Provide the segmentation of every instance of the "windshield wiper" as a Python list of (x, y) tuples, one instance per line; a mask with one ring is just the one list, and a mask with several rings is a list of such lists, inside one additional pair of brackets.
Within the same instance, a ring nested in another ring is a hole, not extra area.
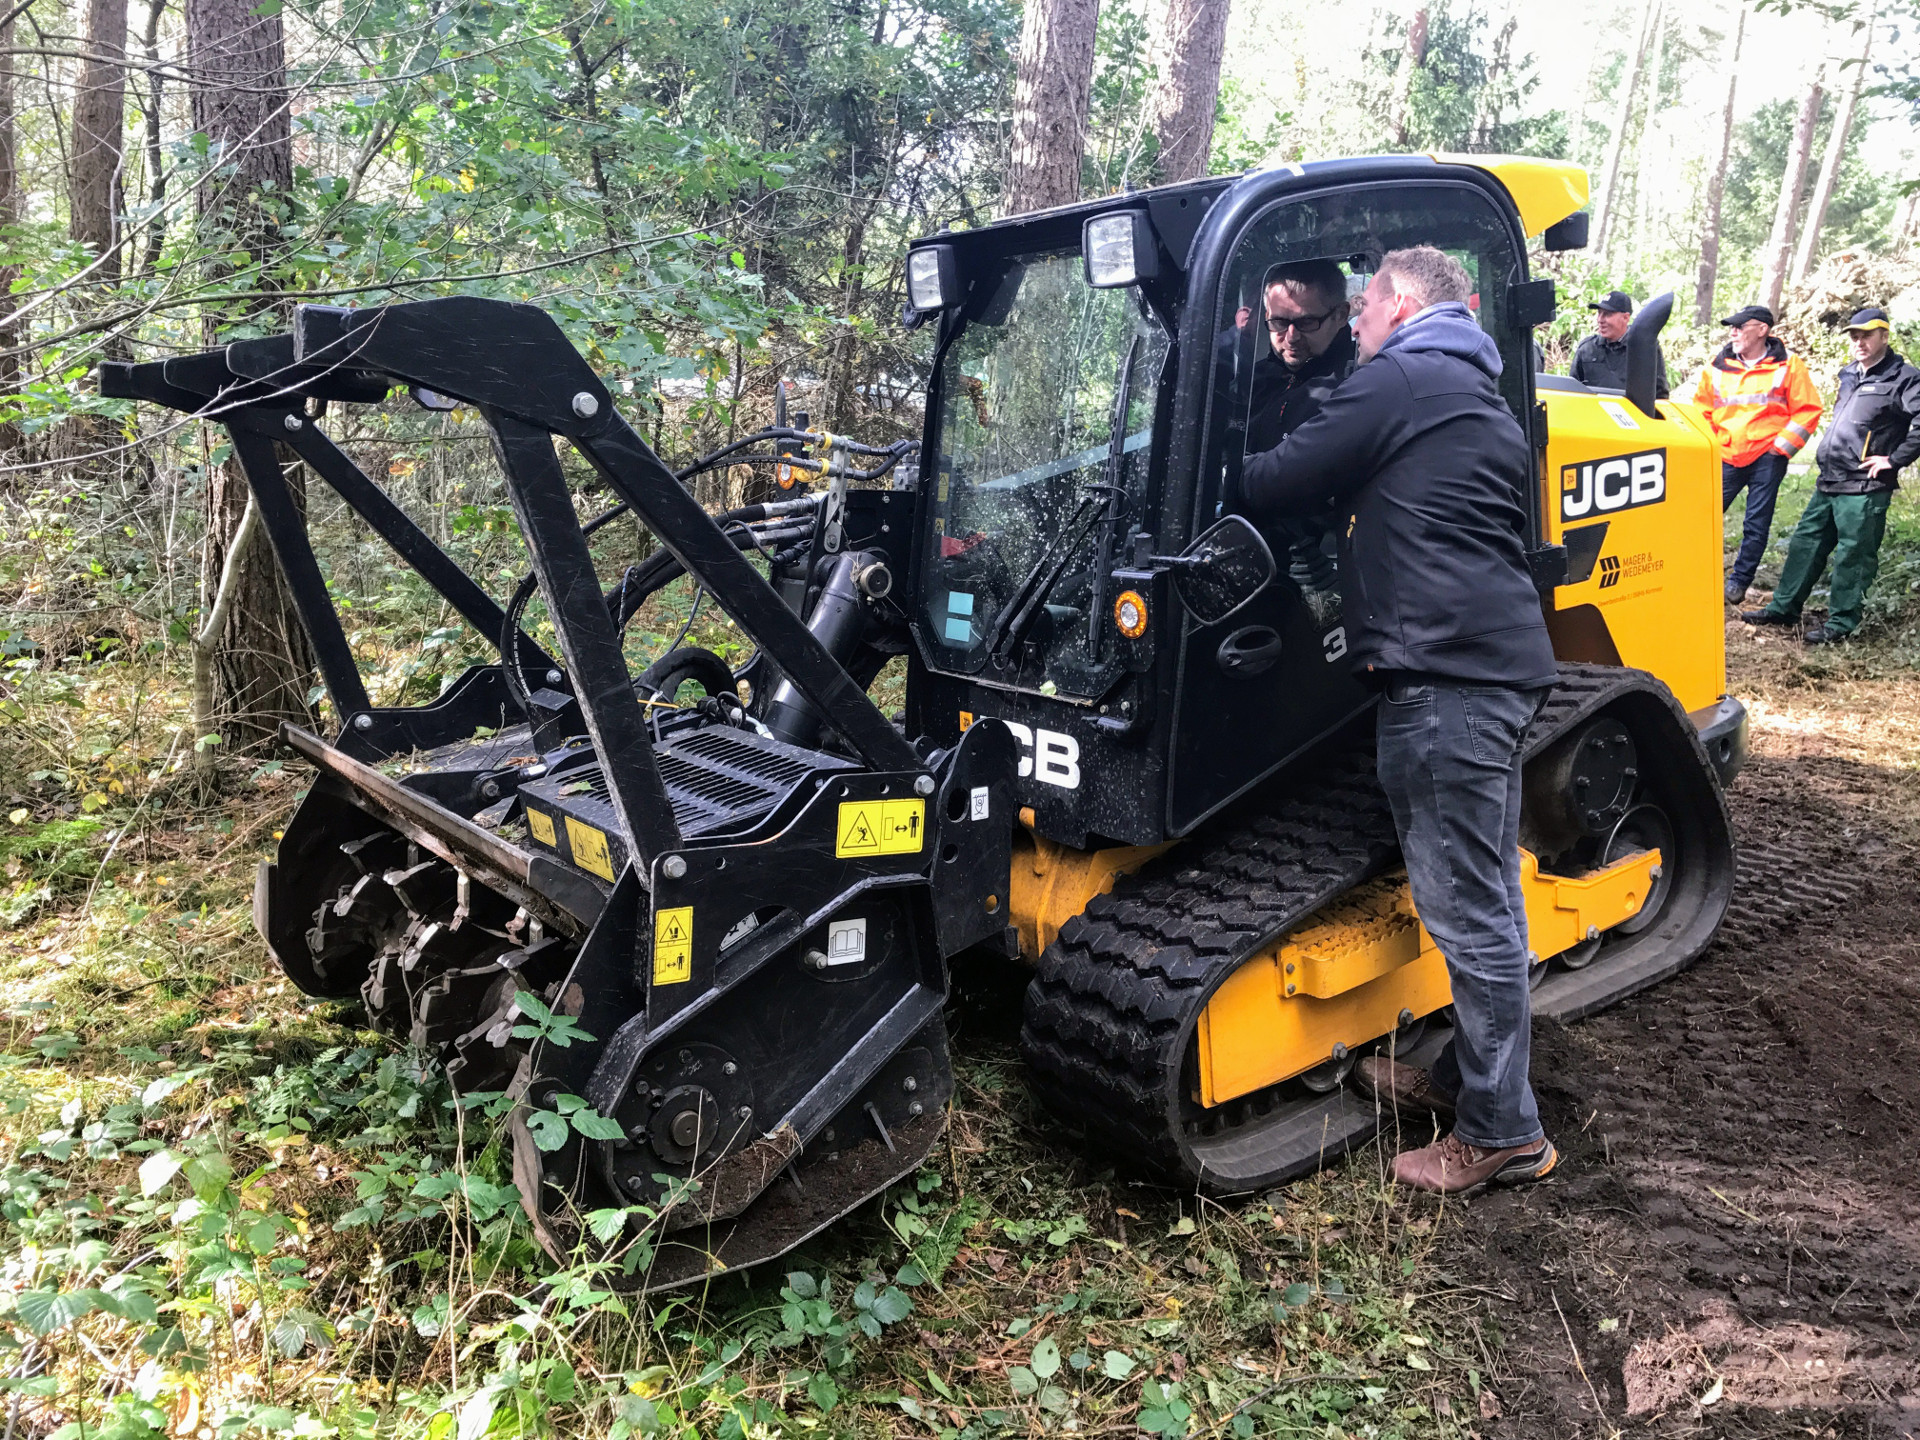
[(1094, 493), (1084, 494), (1072, 517), (1054, 540), (1043, 552), (1024, 578), (1003, 610), (988, 640), (987, 650), (990, 658), (1002, 664), (1027, 633), (1042, 609), (1046, 599), (1089, 530), (1106, 485), (1086, 487)]

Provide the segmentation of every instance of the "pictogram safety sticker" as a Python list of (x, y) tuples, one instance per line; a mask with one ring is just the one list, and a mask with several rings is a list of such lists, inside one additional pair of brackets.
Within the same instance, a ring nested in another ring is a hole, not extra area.
[(652, 972), (653, 984), (660, 985), (683, 983), (691, 978), (693, 906), (664, 908), (656, 912)]
[(920, 853), (925, 845), (925, 801), (917, 798), (902, 800), (871, 800), (843, 802), (838, 807), (835, 854), (837, 858), (847, 858)]

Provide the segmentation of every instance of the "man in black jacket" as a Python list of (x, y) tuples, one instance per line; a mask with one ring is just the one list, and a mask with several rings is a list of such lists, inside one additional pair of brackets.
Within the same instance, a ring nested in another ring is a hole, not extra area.
[(1846, 641), (1861, 624), (1864, 598), (1878, 570), (1878, 550), (1899, 471), (1920, 456), (1920, 371), (1891, 349), (1889, 323), (1885, 310), (1871, 306), (1852, 315), (1848, 331), (1855, 359), (1841, 370), (1834, 410), (1817, 449), (1817, 487), (1790, 539), (1782, 577), (1768, 606), (1740, 617), (1755, 625), (1793, 625), (1831, 555), (1833, 566), (1828, 619), (1804, 635), (1810, 645)]
[[(1263, 293), (1268, 340), (1254, 366), (1246, 447), (1249, 454), (1268, 450), (1316, 413), (1327, 397), (1351, 372), (1356, 361), (1345, 272), (1332, 260), (1316, 260), (1280, 267), (1268, 277)], [(1290, 578), (1308, 595), (1331, 594), (1338, 580), (1325, 518), (1318, 521), (1295, 519), (1277, 523), (1274, 537), (1288, 554)]]
[[(1622, 391), (1626, 390), (1626, 337), (1634, 302), (1624, 291), (1615, 290), (1588, 307), (1595, 311), (1595, 333), (1582, 340), (1574, 351), (1569, 377), (1587, 386)], [(1669, 385), (1663, 350), (1656, 346), (1656, 399), (1669, 398)]]
[(1265, 289), (1265, 321), (1270, 341), (1254, 365), (1246, 449), (1251, 454), (1269, 449), (1318, 411), (1327, 396), (1354, 369), (1355, 355), (1345, 274), (1333, 260), (1320, 260), (1282, 267), (1269, 276)]
[(1310, 419), (1272, 450), (1248, 458), (1241, 481), (1245, 507), (1255, 516), (1333, 513), (1341, 532), (1340, 577), (1350, 651), (1358, 672), (1383, 691), (1377, 724), (1379, 778), (1392, 805), (1415, 907), (1448, 962), (1456, 1020), (1454, 1039), (1429, 1075), (1386, 1059), (1361, 1062), (1360, 1083), (1397, 1104), (1454, 1118), (1453, 1130), (1437, 1143), (1396, 1156), (1393, 1176), (1403, 1184), (1447, 1193), (1540, 1179), (1554, 1168), (1558, 1155), (1542, 1129), (1529, 1082), (1530, 1028), (1527, 931), (1518, 856), (1522, 741), (1557, 667), (1525, 556), (1523, 490), (1533, 471), (1527, 441), (1496, 387), (1502, 359), (1465, 304), (1473, 285), (1460, 263), (1424, 245), (1386, 254), (1367, 289), (1356, 325), (1360, 365)]

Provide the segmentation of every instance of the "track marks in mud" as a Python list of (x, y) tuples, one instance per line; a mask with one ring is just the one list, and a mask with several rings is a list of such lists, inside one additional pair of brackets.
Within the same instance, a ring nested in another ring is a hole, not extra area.
[[(1882, 782), (1861, 765), (1759, 756), (1730, 796), (1740, 852), (1734, 904), (1723, 932), (1692, 970), (1577, 1026), (1536, 1025), (1533, 1072), (1545, 1122), (1566, 1156), (1559, 1181), (1531, 1192), (1488, 1197), (1465, 1206), (1451, 1263), (1462, 1278), (1507, 1289), (1521, 1299), (1494, 1312), (1508, 1334), (1501, 1393), (1507, 1412), (1489, 1436), (1712, 1435), (1920, 1436), (1920, 1197), (1911, 1177), (1920, 1125), (1920, 856), (1886, 837), (1859, 806)], [(1603, 1423), (1571, 1363), (1555, 1302), (1563, 1309), (1608, 1414)], [(1714, 1406), (1696, 1403), (1722, 1381)]]

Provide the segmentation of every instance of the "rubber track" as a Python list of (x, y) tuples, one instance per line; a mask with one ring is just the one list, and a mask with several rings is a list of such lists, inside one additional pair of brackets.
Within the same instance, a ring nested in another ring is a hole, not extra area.
[(1219, 826), (1117, 883), (1064, 926), (1029, 987), (1022, 1038), (1038, 1096), (1051, 1112), (1075, 1125), (1100, 1146), (1176, 1175), (1185, 1168), (1176, 1138), (1185, 1037), (1209, 994), (1249, 955), (1337, 896), (1390, 866), (1399, 855), (1391, 815), (1373, 774), (1371, 755), (1349, 755), (1327, 776), (1266, 814)]
[[(1398, 845), (1387, 801), (1377, 785), (1371, 744), (1345, 755), (1262, 814), (1213, 821), (1175, 851), (1124, 877), (1067, 924), (1041, 958), (1027, 995), (1021, 1039), (1037, 1097), (1050, 1112), (1114, 1157), (1189, 1184), (1196, 1178), (1181, 1145), (1182, 1095), (1192, 1085), (1179, 1074), (1193, 1026), (1208, 997), (1243, 962), (1333, 899), (1399, 862)], [(1530, 730), (1523, 749), (1529, 758), (1625, 689), (1644, 685), (1646, 677), (1617, 667), (1561, 666), (1561, 678)], [(1210, 1118), (1259, 1123), (1261, 1106), (1235, 1103)]]

